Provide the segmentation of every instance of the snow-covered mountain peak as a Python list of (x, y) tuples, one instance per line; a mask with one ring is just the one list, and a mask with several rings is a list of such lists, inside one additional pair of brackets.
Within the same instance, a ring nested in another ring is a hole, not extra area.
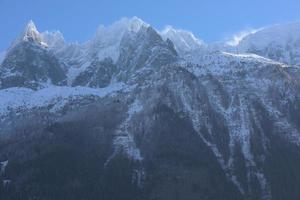
[(300, 22), (291, 23), (280, 25), (276, 25), (262, 29), (261, 30), (247, 36), (242, 40), (237, 47), (240, 51), (254, 53), (271, 59), (291, 65), (300, 65)]
[(264, 28), (254, 33), (248, 35), (240, 42), (240, 46), (246, 46), (253, 45), (259, 48), (264, 48), (268, 45), (272, 43), (276, 43), (276, 45), (286, 45), (287, 42), (291, 42), (300, 39), (300, 22), (293, 22), (295, 23), (291, 23), (280, 25), (275, 25), (270, 27)]
[(174, 44), (177, 51), (179, 51), (186, 52), (195, 50), (200, 48), (203, 47), (204, 43), (203, 41), (197, 38), (196, 38), (194, 34), (188, 31), (179, 29), (175, 29), (171, 26), (167, 26), (164, 30), (160, 32), (161, 36), (165, 39), (170, 39)]
[(125, 33), (132, 33), (130, 32), (136, 33), (143, 27), (149, 27), (149, 24), (148, 24), (144, 22), (140, 19), (136, 17), (132, 17), (134, 18), (123, 18), (109, 26), (104, 26), (102, 25), (99, 27), (95, 36), (92, 40), (87, 43), (88, 48), (92, 54), (96, 54), (99, 59), (100, 60), (104, 60), (103, 59), (108, 57), (112, 58), (114, 62), (116, 62), (119, 56), (119, 48), (121, 40), (123, 37)]
[(39, 33), (33, 21), (31, 19), (26, 26), (24, 30), (23, 37), (24, 35), (24, 39), (27, 38), (31, 38), (31, 37), (33, 38), (37, 36), (38, 34), (39, 36)]
[(124, 18), (119, 21), (120, 24), (124, 23), (123, 24), (126, 26), (129, 31), (137, 32), (143, 27), (147, 27), (151, 26), (139, 18), (137, 17), (133, 17), (131, 18)]
[(115, 40), (120, 40), (120, 39), (123, 35), (125, 31), (131, 31), (137, 33), (141, 28), (142, 27), (148, 27), (149, 25), (140, 19), (136, 17), (132, 17), (134, 18), (123, 18), (120, 20), (107, 27), (102, 25), (98, 28), (96, 35), (96, 39), (102, 40), (106, 39)]
[(23, 41), (32, 41), (37, 42), (42, 44), (42, 38), (33, 21), (31, 19), (26, 26), (23, 32), (22, 36), (21, 36)]
[(44, 42), (43, 42), (41, 34), (40, 34), (35, 25), (33, 21), (31, 20), (30, 20), (25, 27), (22, 33), (14, 42), (12, 46), (13, 47), (19, 43), (22, 42), (32, 42), (45, 47), (48, 45)]

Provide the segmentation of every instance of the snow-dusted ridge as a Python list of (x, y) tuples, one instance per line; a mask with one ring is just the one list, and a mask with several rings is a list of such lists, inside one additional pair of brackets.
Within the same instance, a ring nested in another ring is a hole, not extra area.
[(276, 42), (276, 44), (281, 45), (285, 45), (288, 41), (298, 40), (300, 36), (299, 34), (300, 30), (300, 22), (295, 22), (291, 23), (283, 24), (278, 24), (259, 29), (248, 34), (240, 41), (239, 46), (243, 47), (247, 45), (253, 45), (261, 49), (273, 42)]
[[(300, 63), (300, 52), (297, 41), (299, 40), (300, 22), (271, 26), (258, 29), (252, 29), (238, 33), (230, 40), (218, 43), (213, 43), (209, 44), (198, 38), (192, 32), (181, 29), (176, 29), (171, 26), (167, 26), (161, 31), (157, 31), (164, 40), (170, 39), (173, 43), (177, 52), (183, 58), (189, 61), (197, 60), (200, 55), (206, 52), (222, 51), (234, 53), (238, 54), (251, 52), (274, 60), (288, 64), (296, 64)], [(120, 52), (120, 44), (122, 39), (125, 34), (136, 33), (143, 27), (148, 27), (151, 25), (136, 17), (130, 18), (122, 18), (118, 21), (108, 26), (100, 25), (94, 37), (83, 43), (68, 43), (65, 41), (62, 33), (58, 31), (51, 32), (47, 31), (39, 33), (33, 21), (29, 22), (22, 33), (14, 43), (13, 46), (19, 42), (32, 40), (38, 44), (48, 48), (61, 58), (64, 63), (78, 63), (79, 65), (75, 69), (71, 69), (71, 73), (85, 70), (81, 66), (87, 65), (90, 58), (96, 55), (100, 61), (110, 56), (115, 63), (118, 60)], [(279, 47), (282, 55), (279, 58), (272, 55), (277, 52), (265, 53), (261, 52), (270, 47), (270, 46)], [(287, 49), (290, 46), (295, 46), (294, 50), (291, 51)], [(73, 76), (74, 74), (69, 75)]]
[[(160, 31), (157, 31), (164, 40), (169, 39), (174, 43), (175, 47), (178, 52), (185, 53), (201, 49), (212, 51), (216, 49), (226, 51), (231, 51), (235, 52), (237, 47), (240, 52), (246, 52), (254, 46), (256, 49), (261, 50), (270, 44), (281, 45), (285, 45), (292, 41), (296, 42), (299, 38), (300, 22), (294, 22), (280, 25), (268, 26), (263, 28), (246, 30), (233, 35), (232, 39), (217, 44), (213, 43), (209, 44), (198, 38), (191, 32), (183, 29), (176, 29), (169, 25)], [(74, 51), (84, 51), (80, 54), (85, 55), (89, 53), (96, 53), (100, 60), (110, 56), (115, 62), (119, 55), (119, 46), (123, 35), (127, 32), (138, 32), (141, 27), (149, 27), (150, 25), (137, 17), (127, 18), (125, 17), (108, 26), (100, 25), (94, 37), (91, 39), (83, 43), (66, 43), (62, 33), (58, 31), (47, 31), (40, 33), (32, 20), (27, 24), (23, 32), (13, 44), (13, 46), (17, 43), (22, 40), (26, 41), (31, 40), (35, 41), (39, 44), (48, 47), (56, 52), (60, 52), (65, 51), (71, 46), (77, 50)]]
[(123, 18), (120, 20), (107, 27), (102, 25), (100, 26), (99, 27), (94, 38), (87, 42), (86, 44), (88, 47), (89, 51), (95, 52), (100, 60), (104, 59), (105, 58), (110, 57), (116, 62), (119, 56), (119, 48), (122, 37), (123, 38), (124, 34), (132, 32), (137, 33), (142, 27), (146, 27), (151, 26), (137, 17), (132, 17), (134, 18)]
[(195, 50), (201, 48), (205, 46), (205, 43), (201, 40), (197, 38), (196, 37), (193, 33), (185, 30), (177, 29), (176, 29), (171, 26), (167, 26), (165, 29), (160, 32), (160, 35), (165, 39), (170, 39), (174, 44), (177, 51), (182, 51), (186, 52)]

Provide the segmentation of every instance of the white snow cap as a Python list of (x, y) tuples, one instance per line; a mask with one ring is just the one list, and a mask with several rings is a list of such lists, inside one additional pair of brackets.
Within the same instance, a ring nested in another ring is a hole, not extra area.
[(292, 23), (284, 24), (280, 25), (276, 25), (264, 28), (254, 33), (250, 34), (241, 40), (240, 44), (239, 45), (246, 48), (252, 46), (254, 46), (259, 49), (262, 49), (272, 43), (278, 45), (285, 45), (290, 41), (295, 41), (300, 39), (300, 22), (296, 22)]
[(22, 35), (22, 39), (25, 41), (31, 41), (29, 40), (40, 41), (41, 43), (41, 39), (40, 34), (37, 29), (33, 21), (31, 19), (26, 26)]
[(143, 27), (149, 27), (149, 24), (146, 23), (137, 17), (132, 17), (134, 18), (123, 18), (120, 20), (107, 27), (102, 25), (100, 26), (99, 27), (95, 36), (92, 40), (88, 42), (89, 49), (97, 52), (98, 57), (100, 60), (106, 58), (106, 57), (110, 57), (115, 61), (118, 59), (119, 55), (119, 46), (122, 38), (125, 33), (135, 32), (136, 33)]
[(47, 44), (42, 41), (42, 39), (41, 35), (37, 29), (33, 21), (31, 20), (30, 20), (25, 27), (23, 32), (15, 41), (12, 46), (14, 46), (20, 42), (23, 41), (35, 42), (36, 43), (43, 46), (47, 46)]
[(26, 26), (24, 30), (23, 36), (24, 34), (24, 39), (29, 37), (34, 37), (39, 34), (39, 33), (33, 21), (31, 19)]
[(142, 26), (147, 27), (150, 25), (148, 24), (139, 18), (137, 17), (128, 18), (124, 17), (125, 18), (121, 18), (119, 21), (115, 22), (111, 25), (106, 27), (102, 25), (99, 27), (96, 35), (101, 35), (101, 37), (104, 32), (115, 32), (128, 30), (129, 31), (138, 32)]
[(176, 50), (181, 51), (189, 51), (201, 48), (202, 46), (203, 48), (204, 43), (203, 41), (195, 37), (193, 33), (188, 31), (179, 29), (175, 29), (171, 26), (167, 26), (164, 30), (160, 32), (160, 33), (164, 40), (165, 39), (169, 39), (174, 43)]
[(141, 28), (142, 27), (148, 27), (149, 25), (140, 19), (136, 17), (132, 17), (134, 18), (123, 18), (120, 20), (116, 22), (111, 25), (106, 27), (102, 25), (100, 25), (97, 31), (95, 39), (98, 40), (108, 43), (113, 42), (120, 41), (123, 35), (126, 31), (138, 32)]

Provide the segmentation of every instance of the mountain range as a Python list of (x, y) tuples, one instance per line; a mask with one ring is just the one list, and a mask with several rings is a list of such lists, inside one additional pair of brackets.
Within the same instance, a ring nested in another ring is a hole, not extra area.
[(170, 26), (161, 32), (136, 17), (122, 19), (107, 27), (100, 26), (92, 40), (82, 43), (67, 43), (60, 32), (39, 32), (31, 20), (5, 53), (0, 66), (0, 184), (0, 199), (9, 200), (84, 200), (102, 199), (107, 200), (235, 200), (299, 200), (300, 193), (300, 23), (292, 23), (267, 27), (247, 35), (234, 45), (225, 43), (207, 44), (188, 31), (175, 29)]

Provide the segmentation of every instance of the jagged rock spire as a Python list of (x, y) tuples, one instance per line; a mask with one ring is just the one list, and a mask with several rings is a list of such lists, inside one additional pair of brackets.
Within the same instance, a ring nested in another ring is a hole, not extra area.
[(40, 43), (41, 43), (41, 38), (40, 34), (37, 29), (33, 21), (31, 19), (26, 26), (24, 30), (22, 35), (22, 39), (25, 41), (36, 41)]
[(14, 42), (12, 46), (13, 47), (21, 42), (25, 42), (24, 41), (28, 42), (32, 42), (42, 46), (47, 46), (47, 44), (42, 41), (42, 36), (37, 29), (33, 21), (31, 20), (30, 20), (25, 27), (22, 33)]

